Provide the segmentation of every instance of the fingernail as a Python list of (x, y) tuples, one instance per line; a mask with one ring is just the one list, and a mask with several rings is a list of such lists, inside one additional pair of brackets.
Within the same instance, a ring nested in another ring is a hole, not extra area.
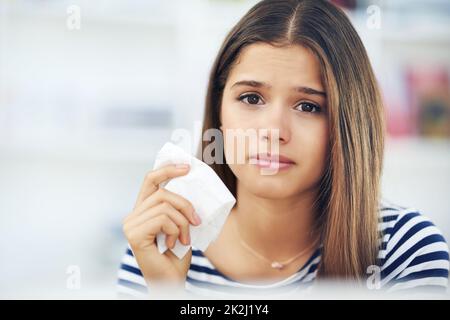
[(201, 219), (199, 215), (194, 211), (193, 214), (193, 218), (196, 225), (200, 225), (201, 223)]
[(187, 164), (177, 164), (174, 166), (178, 169), (182, 169), (183, 170), (189, 168), (189, 165)]

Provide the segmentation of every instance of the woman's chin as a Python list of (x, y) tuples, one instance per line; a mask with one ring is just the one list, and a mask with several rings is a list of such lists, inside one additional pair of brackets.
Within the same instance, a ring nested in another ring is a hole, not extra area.
[(270, 199), (279, 199), (288, 198), (294, 196), (297, 192), (291, 188), (285, 185), (281, 185), (271, 182), (273, 183), (257, 183), (259, 184), (252, 183), (252, 185), (248, 186), (248, 190), (255, 195), (259, 197)]
[(280, 190), (281, 191), (275, 191), (277, 190), (270, 192), (265, 191), (263, 192), (256, 192), (255, 195), (261, 198), (276, 200), (279, 200), (288, 198), (293, 196), (295, 194), (285, 192)]

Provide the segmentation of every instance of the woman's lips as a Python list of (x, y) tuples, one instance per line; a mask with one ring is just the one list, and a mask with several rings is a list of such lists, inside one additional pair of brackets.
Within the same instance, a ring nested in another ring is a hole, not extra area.
[(274, 169), (278, 170), (291, 168), (291, 167), (295, 165), (295, 162), (289, 158), (283, 155), (275, 155), (260, 154), (249, 157), (250, 163), (255, 165), (261, 168), (270, 169)]

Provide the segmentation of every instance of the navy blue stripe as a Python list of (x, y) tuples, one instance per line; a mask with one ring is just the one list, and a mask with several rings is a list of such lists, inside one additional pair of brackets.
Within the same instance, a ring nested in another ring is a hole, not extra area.
[(391, 215), (380, 217), (380, 220), (383, 222), (388, 222), (396, 220), (398, 218), (398, 214), (396, 215)]
[(310, 266), (308, 269), (307, 273), (302, 277), (297, 281), (299, 282), (301, 281), (309, 275), (315, 272), (318, 267), (319, 263), (320, 265), (320, 260), (318, 263), (315, 263), (311, 265)]
[(384, 237), (385, 234), (386, 235), (391, 235), (391, 237), (392, 237), (393, 227), (389, 227), (385, 228), (385, 229), (381, 231)]
[(441, 260), (449, 261), (449, 253), (445, 251), (437, 251), (418, 256), (412, 260), (412, 262), (408, 265), (410, 266), (414, 266), (425, 262)]
[(413, 213), (408, 213), (401, 217), (395, 224), (391, 233), (390, 239), (391, 238), (409, 221), (413, 218), (419, 216), (420, 216), (420, 214), (416, 212), (411, 212)]
[[(301, 272), (302, 271), (306, 268), (310, 267), (310, 263), (319, 256), (320, 256), (322, 251), (322, 247), (320, 247), (316, 249), (316, 250), (313, 254), (308, 260), (297, 272)], [(308, 272), (309, 274), (309, 271)]]
[(196, 250), (192, 250), (192, 255), (195, 256), (200, 257), (204, 257), (202, 251), (200, 250), (194, 249)]
[(126, 254), (131, 256), (134, 257), (133, 253), (128, 247), (126, 253)]
[(318, 266), (320, 262), (314, 264), (312, 264), (308, 270), (307, 274), (305, 276), (314, 272), (315, 272), (318, 267)]
[(391, 202), (387, 203), (381, 203), (379, 206), (380, 211), (399, 211), (407, 209), (407, 207), (400, 206), (395, 204)]
[(142, 276), (144, 276), (143, 275), (140, 269), (126, 264), (122, 263), (120, 267), (123, 270), (125, 270), (137, 275)]
[(387, 235), (389, 236), (387, 241), (385, 241), (381, 242), (379, 249), (381, 251), (382, 251), (386, 250), (387, 246), (388, 242), (389, 244), (389, 239), (392, 238), (391, 232), (392, 234), (393, 229), (392, 227), (388, 227), (380, 231), (380, 239), (378, 240), (382, 241), (383, 237)]
[(137, 283), (135, 283), (131, 281), (123, 279), (119, 279), (118, 281), (118, 285), (119, 284), (137, 291), (144, 293), (148, 293), (148, 291), (147, 287)]
[(386, 250), (386, 249), (388, 242), (389, 241), (385, 241), (381, 243), (379, 251), (380, 250)]
[[(406, 251), (386, 268), (381, 271), (381, 278), (383, 279), (384, 278), (392, 272), (400, 265), (406, 260), (414, 254), (420, 249), (432, 243), (441, 242), (445, 242), (442, 236), (437, 234), (433, 234), (424, 238)], [(386, 262), (387, 259), (382, 262)]]
[(431, 226), (435, 226), (429, 221), (423, 221), (418, 223), (412, 227), (399, 239), (395, 245), (387, 254), (385, 259), (387, 260), (388, 259), (407, 241), (414, 235), (425, 228)]
[(403, 277), (394, 280), (393, 282), (398, 283), (400, 283), (412, 280), (427, 278), (435, 277), (439, 277), (448, 278), (449, 273), (447, 269), (436, 268), (434, 269), (427, 269), (415, 272), (413, 272)]

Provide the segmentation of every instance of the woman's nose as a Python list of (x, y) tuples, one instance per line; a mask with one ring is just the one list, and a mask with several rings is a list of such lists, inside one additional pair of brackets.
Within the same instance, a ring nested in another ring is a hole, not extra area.
[(275, 106), (269, 107), (265, 116), (264, 125), (260, 128), (264, 130), (262, 135), (264, 139), (268, 140), (272, 143), (276, 143), (285, 144), (289, 142), (291, 138), (291, 134), (290, 123), (289, 119), (288, 108), (281, 106)]

